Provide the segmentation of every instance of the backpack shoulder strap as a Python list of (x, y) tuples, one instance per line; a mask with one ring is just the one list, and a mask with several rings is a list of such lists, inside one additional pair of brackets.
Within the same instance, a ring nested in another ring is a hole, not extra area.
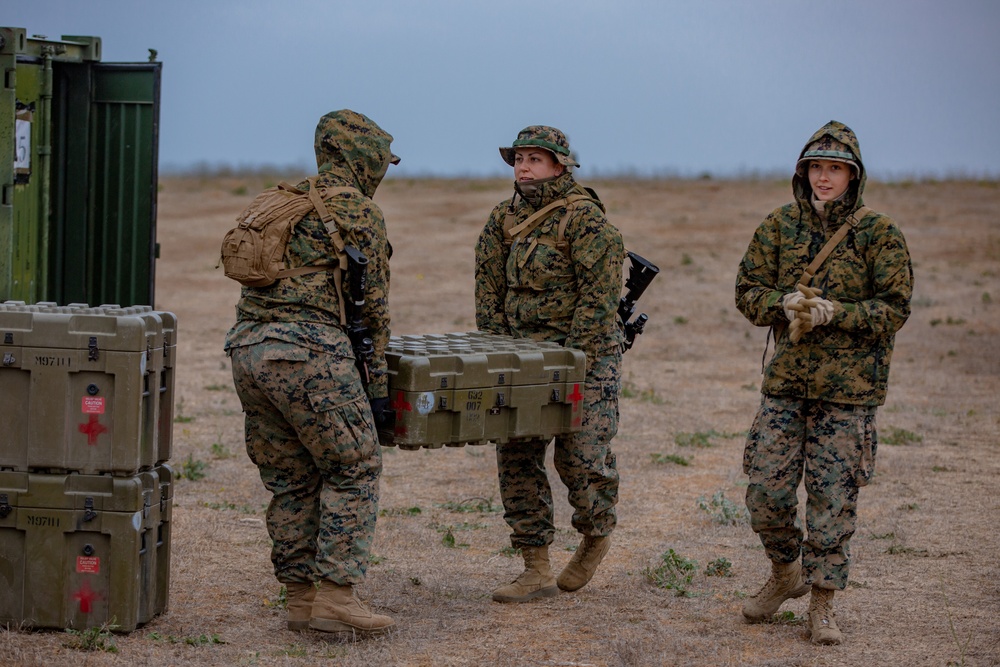
[(551, 203), (527, 217), (524, 221), (508, 229), (505, 229), (505, 236), (507, 240), (510, 240), (522, 238), (534, 230), (546, 215), (566, 203), (565, 199), (559, 199)]
[[(532, 232), (550, 212), (561, 207), (571, 208), (576, 201), (592, 199), (586, 195), (574, 194), (552, 202), (531, 215), (522, 222), (510, 228), (505, 224), (505, 240), (510, 240), (523, 238)], [(562, 237), (568, 220), (568, 211), (560, 225), (559, 236)]]
[[(585, 200), (594, 201), (599, 201), (592, 197), (578, 194), (567, 197), (566, 211), (558, 224), (556, 240), (553, 242), (547, 239), (540, 239), (539, 243), (553, 246), (564, 254), (569, 255), (569, 245), (565, 238), (565, 232), (569, 222), (578, 202)], [(592, 192), (589, 188), (587, 192)]]
[(290, 184), (285, 181), (281, 181), (277, 186), (278, 189), (287, 191), (293, 194), (300, 195), (306, 194), (305, 192)]
[(316, 185), (316, 176), (309, 179), (310, 184), (309, 197), (314, 207), (321, 218), (337, 253), (337, 263), (332, 265), (324, 265), (324, 268), (332, 269), (334, 284), (340, 304), (340, 319), (342, 325), (346, 325), (347, 321), (345, 302), (343, 295), (343, 276), (347, 269), (347, 256), (345, 250), (346, 245), (339, 231), (336, 218), (330, 211), (325, 201), (338, 194), (349, 193), (361, 193), (356, 188), (349, 186), (327, 188), (321, 191)]
[(329, 228), (331, 222), (334, 222), (334, 217), (326, 205), (327, 200), (338, 194), (351, 193), (355, 193), (362, 194), (356, 188), (349, 186), (343, 186), (321, 189), (316, 186), (316, 177), (309, 178), (310, 188), (308, 194), (311, 202), (325, 225)]
[(342, 269), (346, 269), (346, 257), (344, 253), (345, 243), (341, 237), (336, 217), (329, 210), (325, 201), (338, 194), (351, 193), (360, 193), (357, 189), (349, 186), (328, 188), (321, 192), (315, 188), (310, 189), (310, 197), (326, 228), (337, 250)]

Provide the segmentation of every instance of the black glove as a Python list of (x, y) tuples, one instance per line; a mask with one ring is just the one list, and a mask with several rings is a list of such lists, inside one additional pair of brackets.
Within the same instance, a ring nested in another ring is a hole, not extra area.
[(370, 405), (376, 426), (382, 426), (388, 420), (390, 399), (387, 397), (382, 397), (380, 398), (374, 398), (370, 399)]

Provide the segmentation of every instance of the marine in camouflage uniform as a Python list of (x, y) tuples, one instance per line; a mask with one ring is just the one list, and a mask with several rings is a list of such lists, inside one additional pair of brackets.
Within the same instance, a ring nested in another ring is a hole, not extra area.
[[(813, 590), (810, 612), (812, 640), (818, 643), (838, 643), (843, 639), (832, 618), (832, 594), (846, 587), (850, 566), (849, 541), (855, 530), (858, 489), (871, 481), (877, 449), (876, 408), (884, 403), (895, 334), (909, 317), (913, 275), (907, 244), (893, 219), (861, 207), (866, 177), (856, 134), (842, 123), (831, 121), (811, 136), (801, 154), (792, 183), (795, 201), (775, 210), (758, 227), (740, 265), (736, 282), (736, 306), (754, 325), (771, 327), (775, 335), (775, 352), (764, 370), (761, 405), (748, 434), (743, 463), (749, 482), (746, 499), (752, 523), (772, 564), (772, 578), (743, 611), (749, 621), (762, 621), (771, 616), (784, 600)], [(784, 308), (808, 265), (844, 222), (850, 230), (816, 272), (810, 287), (817, 288), (828, 305), (828, 321), (811, 328), (795, 343), (789, 335), (789, 312)], [(812, 190), (807, 170), (824, 162), (841, 162), (852, 170), (848, 188), (838, 199), (822, 202)], [(798, 520), (796, 491), (804, 475), (807, 494), (805, 537)]]
[[(332, 273), (324, 271), (286, 277), (267, 287), (243, 287), (237, 307), (237, 321), (226, 337), (225, 348), (231, 358), (234, 383), (245, 413), (245, 446), (272, 498), (266, 514), (275, 577), (287, 586), (289, 627), (300, 631), (315, 622), (324, 599), (333, 595), (343, 598), (345, 625), (362, 633), (392, 623), (355, 604), (350, 587), (364, 582), (376, 522), (381, 455), (371, 406), (387, 402), (388, 386), (384, 352), (390, 336), (388, 302), (390, 249), (382, 212), (371, 198), (390, 164), (399, 161), (390, 151), (392, 137), (363, 114), (342, 110), (324, 115), (316, 128), (317, 188), (352, 188), (325, 201), (344, 242), (368, 256), (365, 317), (374, 345), (367, 396), (355, 364), (353, 350), (341, 318), (342, 295), (335, 289)], [(288, 268), (336, 263), (337, 251), (318, 212), (314, 208), (294, 228), (283, 259)], [(311, 188), (307, 179), (296, 186), (302, 191)]]
[[(569, 168), (576, 165), (563, 132), (548, 126), (531, 126), (522, 130), (513, 146), (499, 149), (505, 161), (516, 169), (516, 150), (538, 148), (553, 156), (558, 175), (544, 179), (516, 180), (514, 195), (494, 208), (479, 238), (476, 250), (476, 327), (487, 332), (558, 343), (585, 351), (587, 362), (582, 432), (555, 438), (554, 463), (574, 511), (571, 525), (584, 536), (575, 556), (556, 581), (549, 570), (547, 548), (554, 538), (553, 500), (544, 462), (547, 440), (512, 441), (497, 446), (499, 484), (507, 521), (513, 532), (510, 541), (525, 557), (526, 571), (518, 581), (495, 592), (494, 600), (509, 602), (556, 594), (557, 587), (573, 591), (587, 584), (610, 545), (609, 537), (615, 526), (619, 477), (610, 443), (617, 431), (622, 335), (615, 315), (621, 291), (624, 251), (621, 233), (606, 220), (604, 206), (594, 192), (577, 184)], [(512, 241), (504, 230), (514, 229), (551, 203), (562, 202), (537, 219), (537, 225)]]

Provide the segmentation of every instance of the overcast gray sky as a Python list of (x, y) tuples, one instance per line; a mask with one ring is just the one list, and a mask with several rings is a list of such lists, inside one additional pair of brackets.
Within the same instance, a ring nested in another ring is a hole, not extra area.
[(165, 170), (201, 165), (243, 167), (268, 164), (313, 169), (312, 134), (320, 115), (345, 106), (367, 114), (395, 137), (393, 150), (403, 158), (397, 175), (499, 175), (508, 173), (497, 152), (527, 124), (551, 124), (566, 131), (582, 165), (581, 176), (617, 172), (690, 176), (788, 172), (806, 139), (830, 118), (845, 122), (857, 132), (868, 171), (875, 177), (1000, 176), (1000, 3), (993, 0), (533, 0), (362, 0), (0, 0), (0, 23), (55, 38), (72, 33), (102, 37), (104, 62), (145, 61), (152, 47), (163, 62), (160, 165)]

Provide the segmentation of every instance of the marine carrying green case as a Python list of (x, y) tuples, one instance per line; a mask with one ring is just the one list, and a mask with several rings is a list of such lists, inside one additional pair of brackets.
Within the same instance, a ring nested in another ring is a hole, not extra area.
[(153, 310), (148, 306), (119, 307), (111, 304), (91, 308), (83, 303), (60, 306), (49, 302), (30, 305), (10, 301), (0, 304), (0, 395), (7, 409), (0, 411), (0, 433), (6, 434), (0, 446), (0, 468), (35, 472), (132, 475), (169, 459), (172, 439), (174, 368), (176, 352), (176, 317), (171, 313)]
[(502, 443), (515, 439), (541, 438), (546, 439), (581, 430), (583, 410), (582, 402), (586, 369), (586, 356), (582, 351), (563, 347), (557, 343), (520, 339), (481, 332), (467, 332), (393, 337), (386, 351), (391, 418), (378, 429), (381, 444), (407, 449), (434, 448), (471, 444)]
[(107, 625), (121, 631), (131, 631), (166, 610), (168, 604), (173, 473), (167, 465), (162, 465), (132, 477), (69, 474), (61, 475), (0, 471), (0, 623), (27, 627), (85, 629)]

